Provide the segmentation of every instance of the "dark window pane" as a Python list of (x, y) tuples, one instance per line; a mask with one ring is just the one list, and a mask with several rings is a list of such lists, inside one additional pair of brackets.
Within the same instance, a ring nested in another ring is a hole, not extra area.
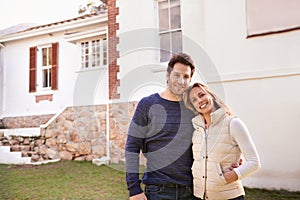
[(182, 51), (182, 32), (180, 31), (175, 31), (177, 32), (173, 32), (172, 35), (172, 53), (175, 54), (173, 53), (178, 53)]
[(44, 69), (43, 72), (43, 87), (45, 88), (46, 87), (50, 87), (51, 79), (50, 69)]
[(48, 65), (52, 65), (52, 47), (49, 47), (48, 50), (48, 56), (49, 54), (48, 58), (49, 60), (48, 61)]
[(160, 2), (159, 5), (159, 27), (160, 31), (164, 31), (169, 30), (169, 8), (167, 0), (166, 2)]
[(41, 65), (46, 66), (47, 66), (47, 48), (42, 48), (42, 62), (43, 64)]
[(181, 28), (181, 22), (180, 11), (180, 7), (181, 6), (177, 5), (173, 7), (172, 6), (170, 11), (171, 19), (171, 29), (177, 29)]
[(170, 42), (170, 33), (165, 33), (167, 34), (161, 34), (160, 37), (160, 61), (163, 62), (168, 61), (170, 57), (170, 52), (171, 54), (170, 49), (171, 51)]
[(48, 83), (48, 87), (51, 87), (51, 70), (49, 68), (48, 72), (48, 76), (49, 78), (48, 82), (49, 81)]

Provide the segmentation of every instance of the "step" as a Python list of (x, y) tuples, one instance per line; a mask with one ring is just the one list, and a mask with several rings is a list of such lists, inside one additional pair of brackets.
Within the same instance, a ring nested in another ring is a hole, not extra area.
[(22, 136), (29, 137), (40, 136), (40, 128), (17, 128), (13, 129), (1, 129), (1, 132), (3, 132), (5, 137), (10, 136)]
[(0, 164), (31, 164), (31, 158), (29, 157), (22, 157), (22, 153), (20, 152), (1, 152), (0, 157)]
[(10, 148), (12, 147), (9, 146), (0, 146), (0, 155), (5, 152), (10, 152)]
[[(10, 152), (10, 146), (0, 146), (0, 164), (31, 164), (31, 158), (29, 157), (22, 157), (22, 153), (20, 152)], [(40, 128), (18, 128), (14, 129), (1, 129), (1, 132), (3, 132), (5, 137), (10, 136), (20, 136), (29, 137), (40, 136)]]

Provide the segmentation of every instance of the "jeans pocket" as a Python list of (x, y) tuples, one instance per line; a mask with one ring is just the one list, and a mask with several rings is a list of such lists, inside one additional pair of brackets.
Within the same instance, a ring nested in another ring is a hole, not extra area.
[(145, 191), (143, 191), (147, 194), (154, 194), (158, 193), (162, 191), (162, 186), (156, 185), (146, 185), (145, 187)]

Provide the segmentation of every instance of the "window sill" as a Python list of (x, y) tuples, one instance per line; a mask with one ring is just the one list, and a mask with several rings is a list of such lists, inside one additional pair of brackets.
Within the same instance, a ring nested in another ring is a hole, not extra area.
[(52, 95), (56, 92), (53, 90), (49, 90), (51, 89), (47, 90), (40, 90), (34, 93), (30, 93), (34, 96), (49, 95)]
[(108, 67), (106, 64), (105, 66), (90, 68), (80, 68), (80, 70), (76, 71), (76, 73), (87, 72), (92, 71), (96, 71), (106, 69), (108, 69)]

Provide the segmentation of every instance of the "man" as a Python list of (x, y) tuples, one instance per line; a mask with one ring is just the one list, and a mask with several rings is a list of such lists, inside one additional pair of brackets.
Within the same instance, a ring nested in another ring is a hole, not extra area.
[[(162, 93), (156, 93), (144, 98), (139, 102), (129, 128), (125, 151), (126, 165), (126, 179), (128, 188), (130, 195), (130, 200), (138, 200), (183, 199), (185, 200), (194, 199), (192, 191), (192, 176), (191, 172), (192, 162), (191, 140), (193, 129), (191, 121), (195, 114), (185, 108), (182, 101), (182, 96), (185, 90), (189, 85), (195, 69), (194, 63), (190, 56), (184, 53), (180, 53), (175, 55), (170, 59), (166, 73), (167, 87)], [(139, 177), (139, 154), (141, 150), (147, 159), (147, 165), (141, 181)], [(144, 192), (141, 187), (141, 182), (146, 185)]]

